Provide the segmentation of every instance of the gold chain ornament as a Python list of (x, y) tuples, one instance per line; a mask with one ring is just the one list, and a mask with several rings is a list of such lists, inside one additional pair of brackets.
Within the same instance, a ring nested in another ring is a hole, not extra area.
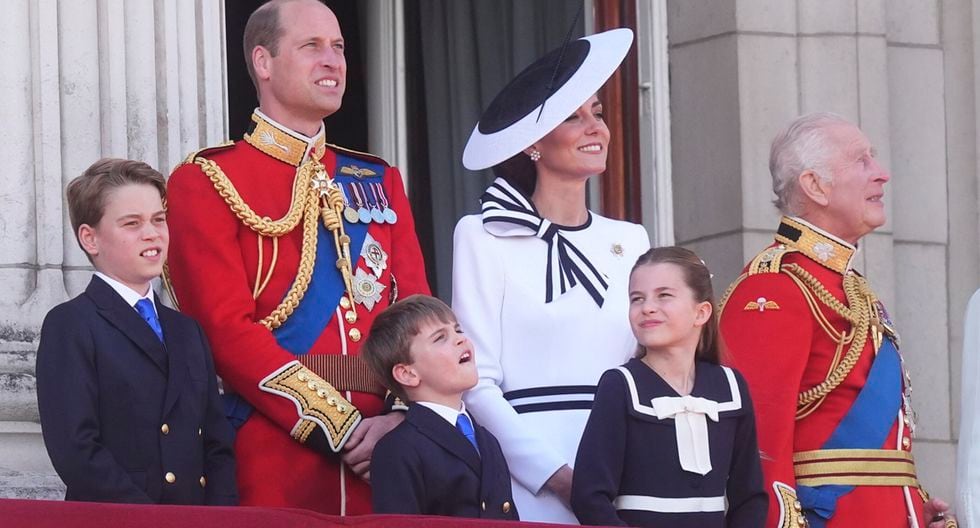
[(270, 314), (258, 322), (270, 330), (280, 327), (294, 311), (305, 294), (311, 279), (316, 257), (318, 221), (323, 221), (325, 227), (332, 233), (338, 256), (336, 264), (343, 277), (347, 293), (353, 306), (354, 300), (349, 236), (345, 233), (340, 214), (344, 207), (344, 200), (339, 188), (327, 173), (320, 159), (326, 150), (321, 144), (309, 159), (298, 168), (294, 181), (290, 207), (285, 216), (278, 220), (260, 216), (246, 204), (228, 177), (216, 163), (198, 156), (194, 161), (211, 181), (215, 189), (239, 220), (260, 236), (279, 237), (288, 234), (302, 222), (303, 227), (301, 252), (295, 280), (281, 302)]
[(816, 296), (823, 304), (849, 321), (854, 326), (850, 345), (843, 359), (830, 373), (824, 381), (798, 395), (798, 409), (802, 409), (823, 398), (841, 384), (857, 363), (863, 350), (871, 324), (872, 294), (864, 278), (852, 273), (844, 274), (843, 287), (847, 301), (847, 307), (838, 300), (811, 274), (796, 264), (787, 264), (782, 268), (796, 276), (813, 291)]

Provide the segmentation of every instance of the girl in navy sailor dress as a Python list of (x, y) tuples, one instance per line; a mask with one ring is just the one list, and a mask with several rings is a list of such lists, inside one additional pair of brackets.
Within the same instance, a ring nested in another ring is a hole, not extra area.
[(692, 251), (677, 247), (649, 249), (634, 265), (629, 281), (630, 323), (638, 342), (637, 356), (621, 367), (607, 371), (600, 380), (591, 413), (577, 453), (572, 490), (572, 508), (582, 524), (657, 527), (763, 527), (769, 502), (763, 486), (752, 404), (745, 381), (737, 371), (719, 365), (718, 333), (709, 271)]

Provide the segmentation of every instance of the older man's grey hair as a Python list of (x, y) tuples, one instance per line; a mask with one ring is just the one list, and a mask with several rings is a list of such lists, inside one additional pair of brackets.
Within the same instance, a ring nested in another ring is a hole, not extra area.
[(799, 214), (800, 201), (795, 198), (798, 188), (798, 176), (808, 170), (814, 171), (823, 181), (830, 181), (832, 176), (829, 164), (835, 153), (832, 151), (827, 130), (833, 126), (851, 124), (848, 120), (834, 113), (822, 112), (803, 115), (795, 120), (774, 138), (771, 146), (769, 167), (773, 183), (773, 191), (777, 197), (773, 203), (783, 214), (794, 215)]

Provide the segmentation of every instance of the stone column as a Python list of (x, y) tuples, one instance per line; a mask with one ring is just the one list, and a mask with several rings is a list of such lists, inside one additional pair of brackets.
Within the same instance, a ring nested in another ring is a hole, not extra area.
[(0, 78), (0, 123), (0, 156), (6, 167), (0, 184), (0, 291), (0, 406), (0, 496), (59, 498), (64, 491), (53, 471), (41, 441), (34, 387), (34, 360), (41, 321), (48, 309), (85, 289), (93, 268), (75, 243), (64, 201), (64, 185), (100, 157), (126, 157), (145, 161), (166, 174), (191, 150), (223, 140), (226, 135), (223, 3), (210, 0), (9, 0), (0, 19), (0, 49), (5, 50), (5, 73)]

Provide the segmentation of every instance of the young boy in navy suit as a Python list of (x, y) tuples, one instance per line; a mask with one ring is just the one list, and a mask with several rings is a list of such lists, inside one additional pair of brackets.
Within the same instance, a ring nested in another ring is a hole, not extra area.
[(36, 369), (38, 403), (44, 441), (55, 469), (67, 486), (66, 500), (171, 504), (238, 504), (232, 446), (233, 432), (222, 411), (211, 355), (203, 333), (195, 321), (159, 303), (150, 281), (161, 274), (168, 248), (164, 177), (142, 162), (102, 158), (69, 184), (66, 192), (70, 219), (78, 242), (97, 270), (84, 293), (50, 310), (42, 326)]
[(373, 510), (377, 513), (425, 514), (477, 518), (518, 519), (517, 509), (513, 502), (509, 470), (496, 438), (467, 415), (461, 395), (478, 382), (473, 346), (463, 334), (451, 309), (438, 299), (422, 295), (413, 295), (392, 305), (375, 319), (361, 353), (376, 374), (395, 395), (410, 403), (406, 419), (377, 443), (372, 456), (371, 474)]

